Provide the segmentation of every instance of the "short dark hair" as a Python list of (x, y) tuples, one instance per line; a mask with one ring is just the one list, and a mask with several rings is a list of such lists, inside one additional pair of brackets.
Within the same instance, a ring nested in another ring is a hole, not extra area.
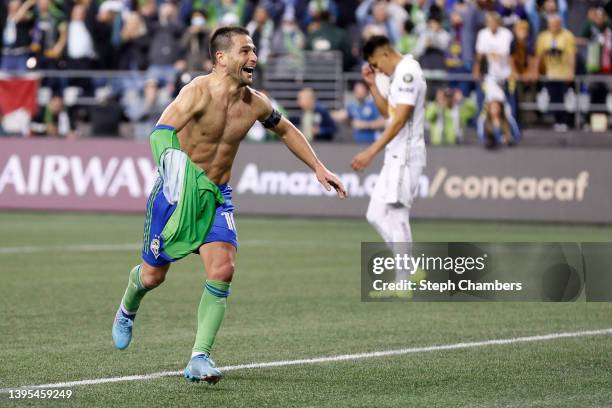
[(232, 36), (237, 35), (250, 35), (248, 31), (244, 28), (239, 26), (228, 26), (216, 29), (211, 37), (209, 49), (210, 51), (210, 56), (213, 64), (216, 64), (216, 52), (220, 50), (225, 51), (232, 47)]
[(363, 58), (367, 61), (374, 53), (378, 48), (383, 47), (390, 46), (390, 40), (386, 36), (380, 35), (376, 35), (369, 38), (366, 42), (363, 47)]

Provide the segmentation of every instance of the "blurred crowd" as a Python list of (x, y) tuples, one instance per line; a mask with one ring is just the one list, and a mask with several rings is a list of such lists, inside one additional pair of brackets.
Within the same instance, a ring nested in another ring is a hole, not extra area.
[[(135, 73), (111, 80), (95, 75), (75, 77), (49, 76), (41, 84), (52, 91), (47, 104), (41, 108), (37, 119), (57, 122), (62, 115), (43, 113), (62, 109), (67, 87), (77, 89), (80, 97), (94, 97), (100, 88), (107, 89), (105, 117), (88, 119), (110, 130), (117, 117), (142, 126), (143, 133), (168, 102), (191, 77), (191, 72), (207, 72), (212, 68), (207, 43), (213, 30), (224, 25), (244, 25), (251, 34), (258, 51), (258, 70), (263, 71), (271, 57), (288, 54), (295, 61), (303, 61), (304, 50), (341, 52), (344, 71), (358, 71), (363, 63), (360, 46), (372, 35), (385, 34), (402, 53), (412, 53), (425, 69), (460, 74), (460, 79), (439, 87), (431, 87), (427, 115), (431, 144), (459, 144), (467, 127), (477, 128), (479, 138), (487, 145), (514, 144), (520, 139), (520, 103), (528, 94), (546, 98), (554, 115), (554, 130), (565, 131), (574, 123), (564, 107), (574, 76), (588, 74), (611, 74), (612, 67), (612, 1), (570, 0), (164, 0), (5, 0), (0, 7), (0, 30), (2, 34), (1, 70), (15, 72), (34, 70), (121, 70)], [(333, 140), (338, 123), (348, 123), (357, 142), (371, 142), (385, 125), (369, 97), (367, 87), (358, 82), (351, 85), (352, 94), (344, 110), (331, 112), (317, 101), (313, 89), (306, 88), (296, 95), (302, 114), (294, 119), (312, 139)], [(609, 90), (604, 82), (592, 82), (579, 91), (589, 95), (591, 104), (605, 105)], [(53, 125), (53, 129), (65, 128), (64, 135), (74, 134), (75, 115), (71, 113), (63, 126)], [(268, 140), (263, 136), (254, 136), (253, 140)]]

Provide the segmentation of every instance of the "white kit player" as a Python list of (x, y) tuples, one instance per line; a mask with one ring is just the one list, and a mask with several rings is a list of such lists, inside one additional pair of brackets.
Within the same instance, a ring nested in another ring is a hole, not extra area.
[[(426, 84), (420, 65), (411, 55), (403, 56), (392, 47), (386, 36), (372, 36), (363, 47), (364, 59), (368, 62), (362, 69), (363, 79), (368, 85), (381, 114), (388, 119), (386, 128), (379, 139), (353, 158), (351, 165), (354, 170), (360, 171), (366, 168), (378, 152), (385, 149), (384, 163), (372, 194), (366, 216), (368, 221), (378, 232), (386, 243), (396, 252), (411, 255), (412, 237), (409, 220), (409, 211), (418, 190), (419, 178), (426, 163), (426, 156), (424, 138), (424, 119)], [(410, 279), (410, 271), (396, 270), (396, 281)]]

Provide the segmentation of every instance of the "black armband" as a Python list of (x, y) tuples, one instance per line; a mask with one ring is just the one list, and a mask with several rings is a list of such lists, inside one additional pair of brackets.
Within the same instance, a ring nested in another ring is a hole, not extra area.
[(265, 128), (270, 129), (276, 127), (280, 121), (282, 117), (282, 115), (275, 109), (274, 108), (268, 118), (261, 122)]

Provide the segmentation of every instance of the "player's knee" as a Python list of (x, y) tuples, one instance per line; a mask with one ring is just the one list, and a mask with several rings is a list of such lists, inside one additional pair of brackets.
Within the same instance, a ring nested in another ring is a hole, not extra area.
[(150, 289), (154, 288), (160, 285), (164, 282), (169, 265), (161, 267), (153, 267), (149, 265), (143, 264), (140, 277), (142, 283), (145, 288)]
[(225, 259), (214, 263), (210, 269), (207, 273), (208, 279), (226, 282), (231, 282), (235, 269), (235, 262), (230, 259)]

